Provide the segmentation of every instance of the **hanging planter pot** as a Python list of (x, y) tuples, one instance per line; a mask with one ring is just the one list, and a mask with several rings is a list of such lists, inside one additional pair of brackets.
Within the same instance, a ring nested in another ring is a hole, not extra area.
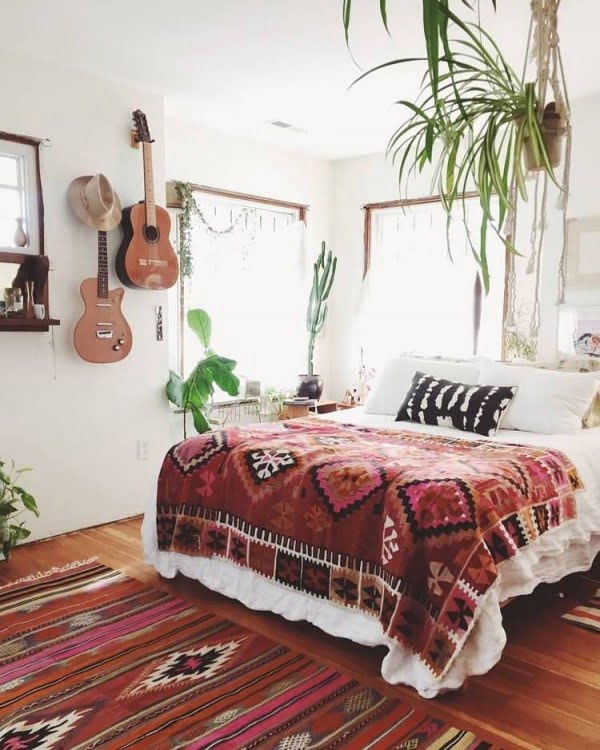
[[(559, 168), (562, 158), (562, 143), (566, 130), (564, 118), (560, 113), (555, 102), (550, 102), (545, 107), (541, 127), (542, 136), (547, 156), (553, 169)], [(531, 137), (527, 134), (524, 139), (524, 150), (525, 164), (528, 171), (543, 171), (545, 167), (540, 154), (536, 154)]]

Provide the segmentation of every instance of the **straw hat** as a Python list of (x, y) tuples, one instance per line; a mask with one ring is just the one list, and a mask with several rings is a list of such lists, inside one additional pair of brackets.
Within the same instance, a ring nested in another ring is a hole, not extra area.
[(70, 183), (68, 190), (68, 199), (76, 215), (86, 224), (94, 229), (107, 231), (115, 228), (121, 223), (121, 206), (119, 198), (105, 175), (100, 174), (77, 177)]

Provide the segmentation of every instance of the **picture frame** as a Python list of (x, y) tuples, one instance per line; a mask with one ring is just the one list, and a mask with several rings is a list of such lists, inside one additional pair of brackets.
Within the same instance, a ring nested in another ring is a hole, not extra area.
[(589, 290), (596, 289), (600, 290), (600, 217), (589, 217), (569, 220), (567, 230), (567, 256), (566, 283), (567, 289)]

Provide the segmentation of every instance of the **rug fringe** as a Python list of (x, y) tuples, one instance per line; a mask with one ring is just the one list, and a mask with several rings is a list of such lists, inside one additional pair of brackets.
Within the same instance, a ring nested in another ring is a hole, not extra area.
[(98, 561), (98, 555), (84, 560), (77, 560), (69, 562), (62, 566), (54, 566), (44, 571), (41, 571), (18, 579), (10, 582), (0, 587), (1, 588), (34, 581), (50, 576), (54, 574), (64, 572), (93, 563)]

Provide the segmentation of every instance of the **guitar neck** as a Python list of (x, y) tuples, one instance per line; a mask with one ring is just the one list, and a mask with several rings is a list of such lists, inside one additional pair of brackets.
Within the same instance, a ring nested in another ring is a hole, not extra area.
[(109, 296), (108, 277), (108, 264), (107, 241), (107, 231), (98, 230), (98, 269), (97, 274), (98, 296), (100, 298), (105, 298)]
[(146, 225), (150, 227), (156, 227), (156, 209), (154, 189), (152, 153), (152, 148), (151, 143), (143, 142), (144, 181), (145, 199)]

